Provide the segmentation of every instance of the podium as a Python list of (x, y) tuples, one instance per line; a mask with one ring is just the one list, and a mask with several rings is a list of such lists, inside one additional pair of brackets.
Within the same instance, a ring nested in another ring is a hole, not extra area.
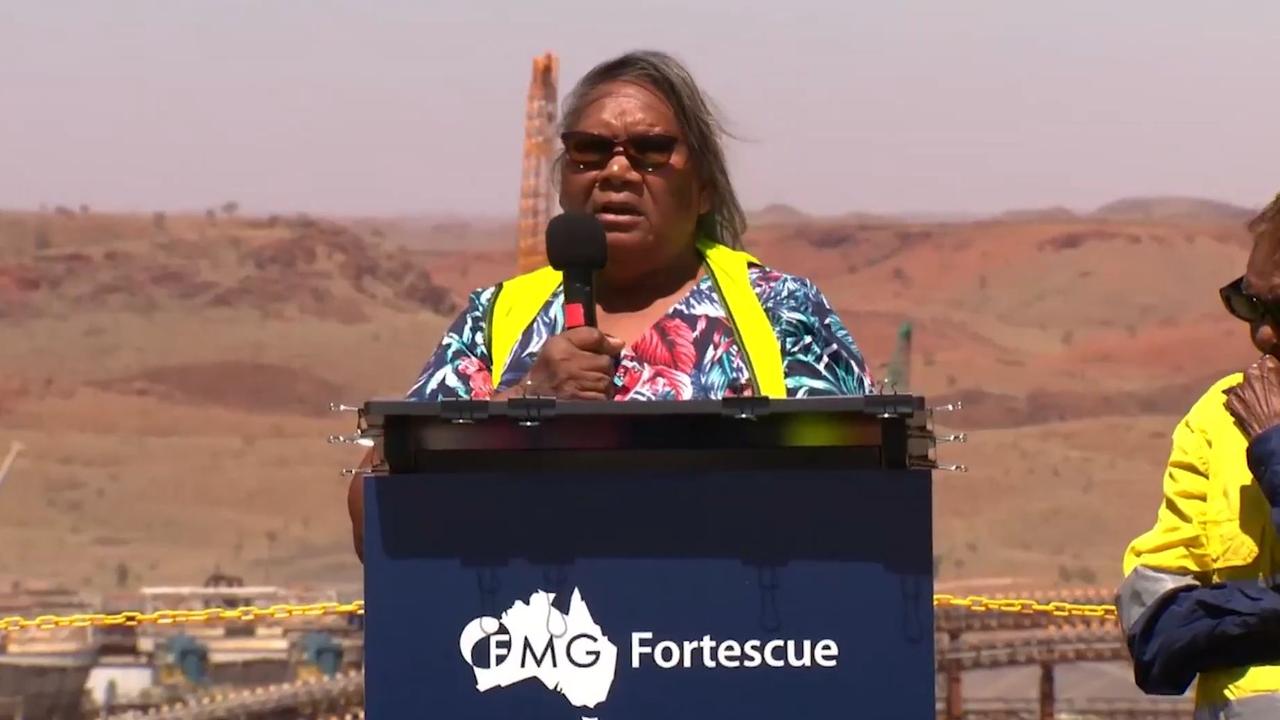
[(922, 398), (881, 394), (858, 398), (611, 403), (527, 398), (504, 401), (369, 401), (360, 410), (361, 432), (381, 445), (383, 461), (365, 479), (365, 709), (374, 720), (410, 718), (568, 720), (858, 718), (926, 720), (935, 716), (932, 596), (931, 468), (934, 439)]

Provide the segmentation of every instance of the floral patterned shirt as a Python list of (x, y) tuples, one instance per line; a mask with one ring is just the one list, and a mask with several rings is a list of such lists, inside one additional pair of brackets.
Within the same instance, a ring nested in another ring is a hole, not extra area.
[[(614, 379), (615, 400), (668, 400), (713, 399), (752, 393), (749, 370), (720, 297), (709, 275), (705, 275), (683, 298), (620, 355)], [(751, 264), (748, 276), (780, 343), (788, 397), (845, 396), (870, 394), (874, 386), (858, 346), (822, 294), (810, 280)], [(471, 292), (466, 308), (453, 322), (407, 395), (411, 400), (488, 399), (493, 392), (484, 318), (497, 290), (495, 286)], [(511, 387), (527, 374), (545, 340), (563, 330), (563, 292), (557, 288), (516, 345), (502, 376), (501, 388)]]

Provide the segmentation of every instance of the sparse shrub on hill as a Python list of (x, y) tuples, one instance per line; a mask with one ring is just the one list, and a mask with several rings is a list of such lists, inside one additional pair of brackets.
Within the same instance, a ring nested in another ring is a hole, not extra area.
[(1076, 566), (1060, 565), (1058, 569), (1059, 580), (1065, 584), (1093, 584), (1097, 582), (1097, 577), (1095, 572), (1089, 567), (1082, 565)]
[(1131, 233), (1099, 229), (1089, 229), (1087, 230), (1062, 233), (1040, 241), (1037, 246), (1038, 250), (1061, 251), (1077, 249), (1089, 243), (1096, 242), (1122, 241), (1132, 244), (1141, 244), (1142, 237)]
[(933, 232), (925, 230), (903, 230), (893, 233), (898, 241), (904, 244), (913, 244), (925, 241), (930, 239), (934, 236)]
[(449, 314), (456, 313), (459, 308), (449, 292), (445, 287), (435, 284), (424, 270), (415, 274), (401, 289), (401, 297), (405, 300), (422, 307), (436, 309), (443, 314)]
[(808, 244), (815, 248), (824, 249), (839, 247), (857, 241), (858, 237), (856, 233), (850, 230), (841, 228), (839, 229), (824, 229), (808, 239)]
[(233, 201), (228, 201), (221, 206), (222, 212), (228, 217), (233, 217), (239, 208), (238, 202)]
[(161, 211), (155, 211), (152, 216), (152, 227), (158, 230), (163, 230), (166, 225), (166, 214)]

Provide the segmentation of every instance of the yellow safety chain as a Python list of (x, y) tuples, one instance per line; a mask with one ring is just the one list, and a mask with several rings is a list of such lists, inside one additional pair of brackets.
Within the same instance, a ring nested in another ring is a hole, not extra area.
[(100, 613), (61, 615), (43, 615), (28, 619), (18, 616), (0, 617), (0, 631), (99, 626), (135, 626), (143, 624), (168, 624), (219, 621), (252, 621), (267, 618), (287, 618), (291, 617), (364, 614), (364, 600), (358, 600), (350, 603), (327, 602), (297, 605), (291, 604), (282, 604), (265, 607), (245, 606), (232, 609), (216, 607), (199, 610), (165, 610), (150, 612), (128, 611), (108, 614)]
[(998, 612), (1028, 614), (1047, 614), (1063, 617), (1086, 617), (1110, 619), (1117, 619), (1117, 609), (1115, 605), (1107, 604), (1080, 604), (1061, 601), (1042, 602), (1029, 599), (991, 598), (979, 596), (960, 597), (949, 595), (933, 595), (933, 607), (956, 607), (978, 612)]
[[(267, 607), (211, 608), (200, 610), (166, 610), (151, 612), (130, 611), (108, 614), (41, 615), (30, 619), (18, 616), (0, 617), (0, 632), (29, 629), (45, 629), (98, 626), (105, 627), (221, 621), (251, 621), (269, 618), (275, 619), (288, 617), (364, 614), (364, 600), (348, 603), (317, 603), (301, 605), (281, 604)], [(1084, 617), (1114, 619), (1118, 616), (1116, 606), (1108, 604), (1080, 604), (1061, 601), (1042, 602), (1028, 599), (991, 598), (980, 596), (961, 597), (943, 594), (933, 595), (933, 607), (966, 609), (971, 611), (1025, 614), (1047, 614), (1062, 617)]]

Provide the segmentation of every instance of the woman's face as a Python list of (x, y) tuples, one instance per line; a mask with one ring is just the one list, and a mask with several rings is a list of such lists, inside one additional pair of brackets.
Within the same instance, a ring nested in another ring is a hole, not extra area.
[[(561, 175), (560, 206), (567, 212), (591, 212), (604, 226), (608, 243), (608, 273), (615, 278), (635, 277), (660, 268), (691, 248), (699, 215), (708, 209), (708, 200), (700, 183), (682, 131), (669, 105), (649, 87), (632, 82), (618, 81), (600, 86), (588, 99), (576, 123), (566, 130), (572, 134)], [(575, 154), (579, 160), (586, 158), (595, 162), (575, 162)]]

